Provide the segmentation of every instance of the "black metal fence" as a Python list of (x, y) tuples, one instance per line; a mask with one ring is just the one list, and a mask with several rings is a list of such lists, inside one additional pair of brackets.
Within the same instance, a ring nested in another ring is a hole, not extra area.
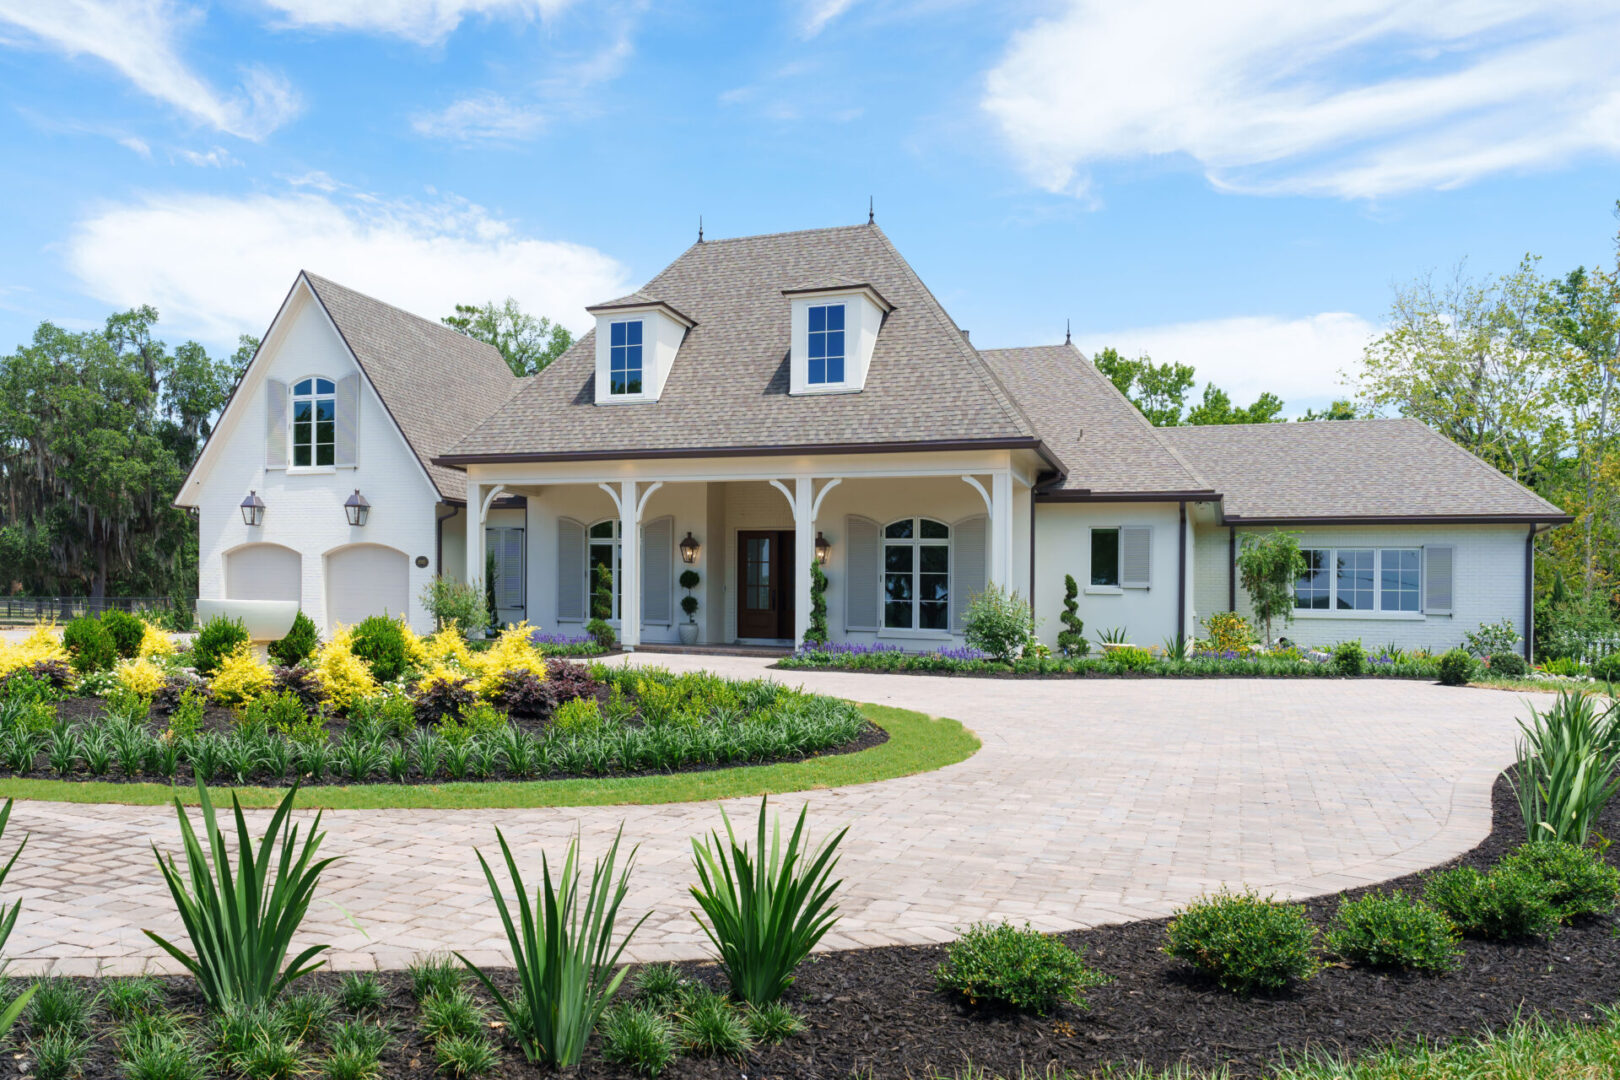
[(37, 622), (50, 622), (63, 623), (72, 618), (88, 614), (97, 615), (107, 610), (114, 609), (134, 613), (149, 611), (166, 612), (173, 608), (174, 602), (170, 597), (115, 597), (93, 598), (85, 596), (47, 597), (12, 596), (0, 596), (0, 626), (32, 625)]

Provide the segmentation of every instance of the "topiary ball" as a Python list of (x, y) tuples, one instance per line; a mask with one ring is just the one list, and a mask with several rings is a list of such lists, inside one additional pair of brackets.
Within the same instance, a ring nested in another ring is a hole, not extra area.
[(1454, 686), (1467, 684), (1473, 677), (1476, 670), (1476, 660), (1464, 650), (1457, 648), (1445, 653), (1439, 661), (1439, 679), (1442, 684)]
[(1513, 678), (1524, 677), (1528, 670), (1528, 666), (1523, 656), (1516, 653), (1500, 652), (1489, 655), (1489, 671), (1494, 676)]

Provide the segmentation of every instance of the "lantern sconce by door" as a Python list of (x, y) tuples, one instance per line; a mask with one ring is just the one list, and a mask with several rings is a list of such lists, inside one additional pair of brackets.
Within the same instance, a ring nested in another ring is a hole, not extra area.
[(348, 523), (352, 526), (360, 527), (365, 525), (369, 514), (370, 504), (356, 488), (354, 494), (343, 504)]
[(700, 550), (700, 544), (689, 530), (686, 536), (680, 543), (679, 548), (682, 560), (687, 564), (694, 564), (697, 560)]
[(831, 545), (822, 532), (818, 530), (815, 542), (815, 557), (819, 565), (826, 565), (829, 558)]

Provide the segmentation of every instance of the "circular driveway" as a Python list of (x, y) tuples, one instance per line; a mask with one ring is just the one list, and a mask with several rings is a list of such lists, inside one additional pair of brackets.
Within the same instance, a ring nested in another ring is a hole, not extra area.
[[(826, 672), (768, 672), (762, 659), (644, 654), (629, 661), (749, 677), (767, 674), (821, 692), (956, 718), (978, 733), (984, 749), (963, 763), (914, 777), (773, 798), (785, 816), (807, 803), (816, 836), (849, 824), (840, 867), (842, 920), (823, 948), (942, 941), (973, 920), (1006, 918), (1051, 930), (1162, 915), (1223, 882), (1297, 898), (1397, 877), (1467, 851), (1489, 832), (1491, 782), (1512, 759), (1523, 695), (1392, 680), (991, 680)], [(494, 849), (494, 826), (501, 826), (534, 886), (542, 850), (559, 861), (569, 834), (581, 830), (587, 859), (600, 855), (622, 821), (626, 845), (641, 845), (624, 911), (633, 919), (654, 911), (626, 955), (635, 960), (700, 957), (708, 944), (692, 918), (690, 838), (721, 824), (715, 803), (507, 810), (384, 810), (327, 812), (327, 854), (342, 856), (324, 877), (302, 937), (332, 944), (337, 967), (400, 967), (419, 953), (450, 947), (498, 964), (506, 945), (472, 848)], [(172, 970), (140, 930), (181, 931), (149, 846), (178, 849), (175, 815), (161, 808), (29, 802), (17, 804), (7, 839), (33, 834), (4, 892), (25, 902), (7, 950), (18, 972)], [(751, 831), (757, 800), (726, 800), (733, 821)]]

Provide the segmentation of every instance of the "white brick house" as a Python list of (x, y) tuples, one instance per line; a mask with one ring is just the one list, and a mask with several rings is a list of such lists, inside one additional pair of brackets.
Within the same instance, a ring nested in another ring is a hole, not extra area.
[[(965, 601), (993, 581), (1032, 597), (1044, 639), (1055, 641), (1066, 573), (1081, 584), (1080, 613), (1092, 637), (1115, 627), (1140, 644), (1200, 634), (1203, 617), (1245, 603), (1231, 560), (1242, 531), (1281, 528), (1298, 533), (1316, 568), (1298, 582), (1295, 639), (1447, 647), (1481, 624), (1507, 619), (1527, 627), (1533, 534), (1568, 520), (1566, 515), (1421, 425), (1405, 420), (1154, 429), (1072, 345), (976, 350), (875, 225), (697, 243), (638, 292), (589, 308), (597, 327), (539, 376), (515, 380), (492, 348), (315, 276), (301, 273), (177, 501), (200, 514), (203, 598), (296, 599), (323, 628), (383, 609), (429, 625), (418, 596), (435, 573), (477, 581), (495, 556), (501, 619), (579, 633), (590, 614), (593, 567), (612, 567), (611, 618), (627, 646), (678, 640), (681, 569), (699, 571), (697, 637), (704, 643), (800, 640), (808, 626), (810, 561), (823, 562), (832, 637), (922, 649), (959, 644)], [(365, 525), (349, 524), (342, 505), (357, 489), (371, 506)], [(262, 524), (248, 525), (239, 505), (252, 492), (266, 504)]]

